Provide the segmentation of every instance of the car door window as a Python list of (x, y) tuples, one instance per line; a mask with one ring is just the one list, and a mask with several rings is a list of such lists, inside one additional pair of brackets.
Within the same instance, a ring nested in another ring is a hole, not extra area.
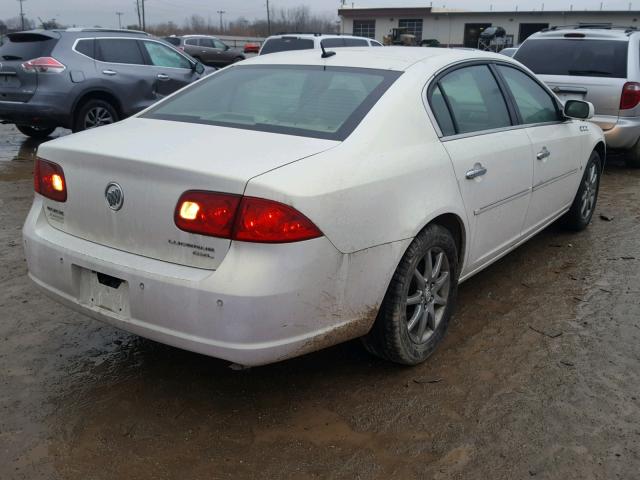
[(328, 39), (324, 39), (321, 43), (323, 47), (328, 48), (344, 47), (345, 43), (344, 39), (340, 38), (329, 38)]
[(218, 40), (213, 40), (214, 45), (214, 49), (215, 48), (222, 50), (226, 50), (227, 48), (227, 46), (222, 42)]
[(199, 46), (209, 48), (215, 48), (213, 40), (209, 38), (200, 38), (198, 42)]
[(455, 135), (456, 131), (452, 118), (439, 86), (436, 86), (431, 95), (431, 103), (432, 111), (444, 136)]
[(191, 63), (184, 57), (175, 51), (166, 46), (156, 42), (147, 41), (143, 41), (144, 47), (149, 56), (152, 65), (161, 67), (165, 67), (189, 69), (191, 68)]
[(445, 96), (452, 115), (457, 134), (461, 134), (507, 127), (512, 124), (506, 102), (495, 78), (487, 65), (475, 65), (457, 69), (447, 74), (438, 81), (441, 93)]
[(345, 46), (348, 47), (365, 46), (369, 46), (367, 40), (354, 38), (345, 38), (344, 41)]
[(97, 44), (98, 60), (109, 63), (132, 64), (144, 65), (146, 63), (138, 45), (138, 41), (134, 39), (98, 39)]
[(536, 82), (523, 72), (515, 68), (499, 65), (498, 68), (513, 96), (517, 107), (519, 111), (521, 119), (524, 124), (531, 124), (560, 121), (560, 118), (556, 103), (548, 93)]
[(185, 44), (188, 45), (193, 46), (197, 46), (198, 44), (198, 39), (187, 39), (186, 41), (185, 39)]

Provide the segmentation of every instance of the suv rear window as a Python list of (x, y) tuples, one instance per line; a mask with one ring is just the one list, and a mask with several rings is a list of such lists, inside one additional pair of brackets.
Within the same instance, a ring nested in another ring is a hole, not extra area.
[(314, 41), (311, 39), (304, 39), (293, 37), (284, 37), (280, 38), (270, 39), (266, 41), (260, 53), (261, 55), (265, 54), (285, 51), (314, 49)]
[(256, 65), (252, 66), (241, 66), (225, 69), (190, 87), (150, 110), (142, 117), (212, 125), (333, 140), (342, 140), (348, 136), (401, 73), (393, 71), (343, 67)]
[(36, 58), (50, 55), (58, 40), (49, 36), (29, 33), (16, 33), (8, 35), (7, 39), (4, 44), (0, 47), (0, 59), (5, 61), (18, 60), (30, 60)]
[(132, 39), (105, 38), (96, 40), (96, 47), (97, 59), (103, 62), (112, 63), (145, 65), (145, 62), (137, 40)]
[(624, 41), (577, 39), (532, 39), (524, 42), (513, 57), (528, 67), (536, 74), (595, 77), (627, 78), (627, 60), (628, 42)]

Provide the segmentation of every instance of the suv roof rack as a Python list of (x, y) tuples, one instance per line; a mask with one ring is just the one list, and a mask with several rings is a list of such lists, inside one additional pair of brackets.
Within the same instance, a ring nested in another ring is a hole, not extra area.
[(638, 31), (638, 28), (634, 26), (622, 26), (614, 25), (610, 23), (579, 23), (577, 24), (573, 24), (557, 26), (553, 26), (540, 31), (544, 32), (561, 30), (572, 29), (594, 29), (617, 30), (622, 30), (626, 33), (630, 33)]
[(73, 27), (62, 30), (57, 31), (76, 32), (92, 32), (115, 33), (119, 33), (140, 34), (150, 36), (150, 34), (146, 32), (140, 30), (122, 29), (100, 28), (90, 28), (76, 27)]

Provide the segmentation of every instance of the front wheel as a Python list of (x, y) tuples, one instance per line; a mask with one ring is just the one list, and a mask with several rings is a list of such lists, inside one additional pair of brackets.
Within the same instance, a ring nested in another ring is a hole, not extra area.
[(591, 155), (585, 169), (580, 185), (570, 209), (565, 216), (563, 220), (564, 226), (571, 230), (580, 231), (586, 228), (590, 222), (596, 207), (602, 169), (602, 165), (600, 156), (595, 150)]
[(373, 354), (400, 364), (415, 365), (425, 361), (433, 352), (444, 336), (454, 309), (457, 294), (458, 276), (458, 255), (456, 245), (452, 235), (447, 229), (439, 225), (430, 225), (417, 236), (407, 250), (395, 272), (375, 323), (371, 331), (363, 340), (366, 349)]
[(23, 134), (32, 138), (39, 139), (44, 139), (48, 137), (55, 131), (56, 127), (40, 127), (34, 126), (16, 125), (16, 128)]

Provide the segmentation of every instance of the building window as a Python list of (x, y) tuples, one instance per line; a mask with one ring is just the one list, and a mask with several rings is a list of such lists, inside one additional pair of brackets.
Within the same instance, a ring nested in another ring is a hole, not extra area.
[(375, 38), (375, 20), (353, 20), (353, 35), (358, 36), (370, 38)]
[(418, 43), (422, 40), (423, 23), (423, 19), (399, 19), (399, 28), (405, 28), (407, 33), (415, 36)]

